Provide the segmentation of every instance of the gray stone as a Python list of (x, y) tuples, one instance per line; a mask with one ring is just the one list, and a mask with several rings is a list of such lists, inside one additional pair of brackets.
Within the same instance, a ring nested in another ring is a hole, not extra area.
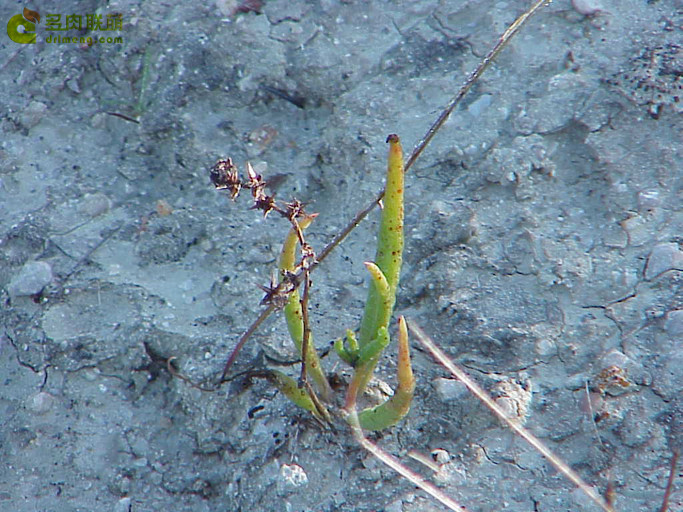
[(433, 384), (440, 399), (444, 402), (449, 402), (462, 399), (468, 396), (469, 392), (464, 384), (458, 380), (443, 378), (438, 378), (433, 381)]
[(25, 264), (11, 282), (8, 287), (9, 294), (14, 297), (35, 295), (40, 292), (51, 281), (53, 276), (50, 264), (42, 261), (30, 261)]
[(130, 497), (123, 497), (114, 505), (113, 512), (129, 512), (131, 509), (131, 501), (132, 501)]
[(39, 101), (31, 101), (21, 115), (21, 122), (26, 128), (30, 129), (37, 125), (45, 115), (47, 112), (48, 108), (46, 104)]

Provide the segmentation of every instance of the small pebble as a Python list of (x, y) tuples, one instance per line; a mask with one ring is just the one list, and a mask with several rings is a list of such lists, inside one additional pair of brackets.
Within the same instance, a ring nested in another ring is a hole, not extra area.
[(78, 78), (74, 77), (66, 81), (66, 84), (68, 88), (72, 91), (77, 94), (81, 92), (80, 84), (79, 83)]
[(172, 214), (173, 210), (172, 206), (164, 199), (161, 199), (156, 202), (155, 207), (156, 211), (159, 216), (167, 216)]
[(492, 101), (492, 95), (488, 94), (483, 94), (468, 106), (468, 112), (474, 117), (480, 117), (485, 110), (491, 105)]
[(87, 194), (79, 205), (79, 211), (91, 217), (96, 217), (105, 213), (108, 212), (111, 207), (111, 200), (105, 194), (99, 193), (92, 194)]
[(433, 381), (433, 384), (440, 399), (445, 402), (460, 400), (466, 397), (469, 393), (465, 385), (459, 381), (454, 379), (438, 378)]
[(532, 397), (531, 382), (527, 380), (523, 383), (511, 378), (507, 378), (495, 384), (492, 389), (492, 393), (496, 398), (494, 399), (498, 406), (502, 408), (508, 418), (514, 420), (524, 423), (527, 418)]
[(301, 466), (294, 464), (283, 464), (280, 470), (280, 474), (282, 478), (286, 484), (292, 487), (299, 487), (308, 484), (308, 479), (307, 475)]
[(40, 392), (35, 394), (29, 398), (27, 406), (31, 411), (37, 415), (41, 415), (45, 414), (51, 410), (54, 404), (55, 400), (53, 396), (48, 393), (44, 392)]
[(585, 16), (591, 16), (596, 14), (602, 11), (602, 7), (600, 3), (594, 0), (571, 0), (571, 3), (574, 9), (579, 13)]
[(26, 128), (30, 129), (37, 125), (45, 115), (48, 109), (47, 105), (38, 101), (31, 101), (27, 107), (22, 112), (20, 121)]
[(633, 365), (634, 361), (622, 352), (616, 349), (612, 349), (600, 358), (599, 364), (601, 369), (607, 368), (611, 366), (616, 366), (622, 368), (627, 368)]
[[(648, 370), (636, 359), (632, 359), (622, 352), (616, 349), (612, 349), (600, 358), (598, 362), (598, 368), (600, 368), (602, 374), (610, 379), (616, 379), (612, 384), (616, 384), (620, 391), (633, 391), (637, 388), (631, 384), (647, 386), (651, 385), (652, 377)], [(612, 385), (608, 383), (608, 388)], [(612, 371), (617, 368), (616, 372)]]
[(658, 190), (654, 189), (647, 189), (645, 190), (641, 190), (638, 194), (638, 202), (639, 210), (643, 211), (658, 207), (661, 205), (662, 201)]
[(431, 452), (432, 457), (436, 463), (441, 464), (445, 464), (449, 462), (451, 458), (449, 452), (443, 449), (436, 449)]
[(650, 280), (665, 272), (675, 269), (683, 270), (683, 253), (676, 243), (664, 243), (656, 245), (649, 255), (644, 274), (646, 280)]
[(113, 512), (130, 512), (131, 508), (131, 498), (129, 497), (126, 497), (122, 498), (114, 505)]
[(631, 381), (627, 370), (615, 364), (614, 364), (603, 369), (592, 379), (592, 383), (601, 393), (605, 393), (611, 396), (619, 396), (625, 393), (634, 391), (636, 389)]
[(39, 293), (46, 285), (50, 283), (53, 277), (51, 267), (48, 263), (41, 261), (29, 261), (21, 268), (19, 272), (12, 280), (8, 286), (8, 291), (11, 297), (29, 296)]

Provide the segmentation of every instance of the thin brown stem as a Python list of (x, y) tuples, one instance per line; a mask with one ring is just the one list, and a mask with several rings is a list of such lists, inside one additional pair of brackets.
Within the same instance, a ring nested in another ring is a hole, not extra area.
[(275, 305), (271, 304), (264, 310), (263, 310), (259, 316), (242, 335), (240, 339), (228, 358), (223, 370), (220, 381), (221, 383), (227, 381), (227, 374), (234, 363), (241, 349), (249, 338), (268, 317), (276, 308)]
[(299, 224), (295, 217), (289, 217), (291, 223), (296, 232), (299, 243), (302, 248), (305, 246), (305, 242), (303, 233)]
[(360, 426), (357, 414), (355, 410), (347, 411), (346, 419), (351, 427), (353, 435), (358, 443), (380, 461), (398, 473), (412, 483), (426, 492), (444, 505), (450, 510), (456, 512), (467, 512), (466, 508), (447, 495), (437, 487), (404, 465), (396, 458), (365, 437)]
[(311, 333), (308, 311), (308, 301), (311, 283), (309, 271), (305, 269), (304, 274), (304, 288), (300, 300), (302, 316), (303, 330), (303, 337), (301, 349), (301, 370), (299, 382), (299, 387), (303, 387), (307, 381), (306, 370), (307, 366), (306, 363), (308, 355)]
[(668, 479), (665, 493), (662, 505), (659, 512), (667, 512), (670, 496), (673, 491), (674, 481), (675, 480), (677, 463), (680, 455), (679, 451), (675, 450), (672, 457), (670, 465), (670, 471)]
[(348, 223), (346, 227), (335, 236), (332, 241), (327, 244), (319, 254), (315, 263), (311, 268), (312, 269), (325, 259), (348, 235), (352, 231), (357, 227), (360, 223), (379, 203), (383, 197), (385, 192), (383, 188), (382, 190), (372, 202), (365, 208), (357, 213), (352, 220)]
[(555, 454), (541, 441), (519, 423), (510, 419), (502, 408), (463, 370), (458, 367), (412, 320), (409, 325), (411, 330), (418, 340), (434, 358), (438, 362), (460, 381), (502, 421), (518, 435), (528, 442), (531, 446), (544, 456), (556, 469), (572, 482), (594, 502), (606, 512), (614, 512), (613, 507), (589, 485), (583, 481), (580, 476)]
[(455, 108), (462, 100), (467, 93), (511, 39), (528, 20), (541, 8), (553, 0), (537, 0), (532, 6), (512, 23), (498, 40), (495, 45), (482, 60), (477, 67), (469, 76), (456, 95), (452, 98), (436, 120), (429, 129), (425, 135), (416, 146), (405, 165), (406, 173), (412, 165), (446, 121)]
[[(498, 40), (496, 44), (482, 60), (477, 67), (469, 76), (458, 92), (450, 101), (413, 150), (405, 165), (404, 170), (406, 174), (412, 166), (467, 93), (511, 39), (528, 20), (534, 14), (541, 8), (553, 0), (536, 0), (532, 7), (516, 19), (508, 28)], [(332, 251), (335, 247), (339, 245), (381, 201), (384, 196), (384, 188), (367, 207), (357, 213), (351, 221), (333, 239), (320, 253), (317, 260), (318, 263), (322, 262)]]
[(332, 419), (329, 412), (325, 406), (321, 401), (318, 396), (310, 382), (307, 379), (304, 384), (304, 385), (308, 394), (316, 408), (320, 417), (324, 419), (323, 425), (327, 427), (332, 425)]
[(179, 379), (183, 381), (192, 387), (201, 391), (206, 392), (213, 392), (217, 390), (219, 386), (204, 386), (194, 382), (189, 378), (179, 372), (174, 368), (172, 363), (178, 357), (173, 356), (168, 358), (166, 362), (167, 371), (174, 377)]

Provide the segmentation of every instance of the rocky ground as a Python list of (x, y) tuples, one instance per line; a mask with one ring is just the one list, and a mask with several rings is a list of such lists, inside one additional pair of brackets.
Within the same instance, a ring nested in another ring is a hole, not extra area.
[[(0, 129), (0, 381), (0, 505), (13, 512), (58, 511), (430, 511), (441, 507), (359, 448), (345, 429), (324, 430), (262, 380), (235, 379), (214, 392), (202, 392), (168, 373), (167, 359), (192, 380), (215, 379), (241, 332), (257, 317), (287, 223), (248, 209), (247, 197), (234, 202), (209, 184), (209, 170), (217, 158), (229, 156), (242, 168), (247, 160), (272, 179), (279, 198), (304, 200), (319, 216), (307, 233), (318, 251), (382, 186), (387, 134), (398, 133), (409, 152), (502, 32), (524, 8), (519, 2), (467, 1), (227, 1), (197, 3), (123, 0), (40, 3), (37, 44), (20, 46), (4, 36), (0, 48)], [(683, 361), (681, 97), (683, 63), (680, 1), (558, 0), (534, 17), (473, 89), (406, 178), (406, 259), (397, 310), (419, 325), (601, 493), (611, 481), (620, 512), (659, 510), (673, 452), (681, 450)], [(572, 511), (597, 509), (533, 450), (506, 429), (423, 351), (412, 345), (418, 387), (412, 411), (403, 423), (373, 439), (474, 511)], [(375, 211), (315, 273), (311, 313), (316, 342), (321, 350), (359, 321), (365, 296), (365, 261), (374, 255)], [(48, 43), (47, 14), (121, 14), (120, 42), (87, 44), (88, 30), (58, 33), (87, 39), (76, 43)], [(272, 318), (257, 332), (238, 358), (235, 373), (293, 358), (282, 318)], [(434, 456), (441, 468), (436, 474), (407, 456), (411, 450)], [(380, 377), (393, 384), (393, 348), (380, 363)], [(669, 510), (683, 511), (683, 484), (677, 480)], [(342, 379), (346, 368), (330, 353), (323, 364)], [(3, 20), (21, 12), (23, 3), (0, 7)]]

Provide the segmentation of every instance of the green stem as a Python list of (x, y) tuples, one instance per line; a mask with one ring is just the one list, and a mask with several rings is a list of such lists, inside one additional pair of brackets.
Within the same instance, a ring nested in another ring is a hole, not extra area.
[[(322, 368), (321, 362), (313, 344), (312, 337), (308, 332), (305, 351), (303, 342), (304, 338), (304, 317), (298, 290), (294, 290), (290, 295), (284, 311), (289, 333), (300, 355), (305, 354), (305, 362), (307, 373), (310, 374), (323, 400), (329, 400), (332, 390)], [(292, 271), (296, 263), (296, 248), (299, 241), (299, 232), (293, 227), (287, 235), (281, 254), (279, 265), (281, 274), (285, 271)], [(316, 215), (309, 215), (298, 221), (300, 230), (305, 229), (314, 219)]]

